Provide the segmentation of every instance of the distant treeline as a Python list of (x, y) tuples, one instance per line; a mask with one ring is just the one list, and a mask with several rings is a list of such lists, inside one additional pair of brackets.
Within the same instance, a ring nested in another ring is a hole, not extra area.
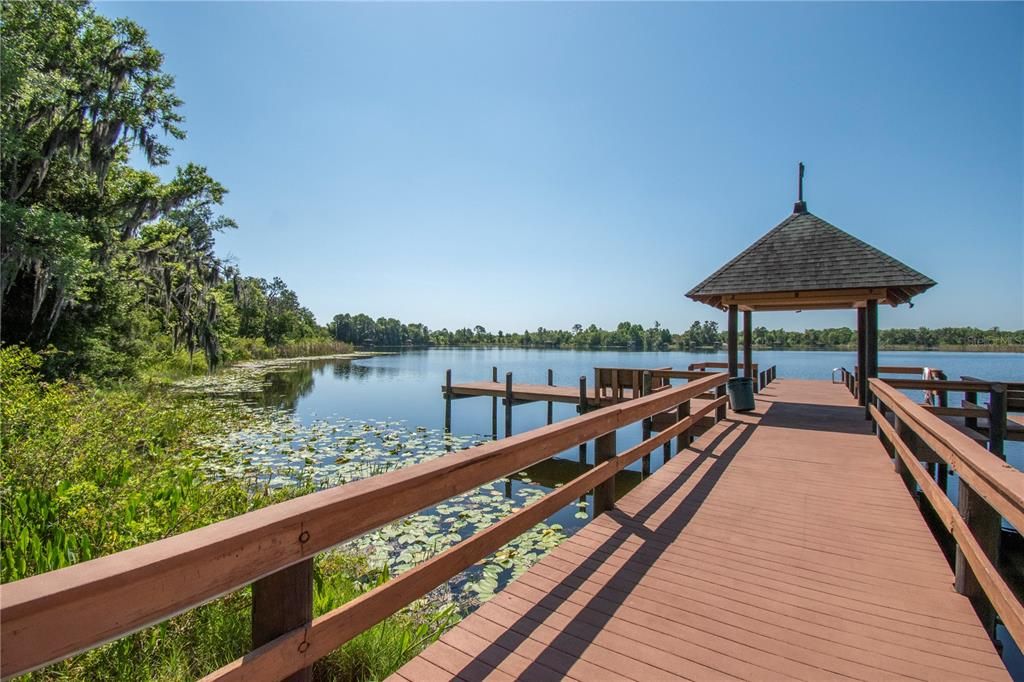
[[(726, 343), (726, 334), (715, 321), (696, 321), (684, 332), (674, 333), (656, 321), (652, 327), (623, 321), (612, 331), (576, 323), (570, 330), (545, 329), (491, 332), (481, 325), (450, 330), (446, 328), (432, 329), (421, 323), (404, 323), (394, 318), (373, 318), (365, 314), (338, 314), (328, 323), (327, 329), (336, 340), (362, 346), (455, 346), (486, 345), (598, 349), (603, 348), (626, 348), (638, 350), (699, 349), (721, 349)], [(942, 346), (1018, 346), (1024, 343), (1024, 330), (1004, 331), (994, 328), (987, 330), (970, 327), (950, 327), (931, 329), (923, 328), (880, 330), (880, 345), (888, 347), (936, 348)], [(856, 331), (846, 327), (797, 331), (757, 327), (752, 330), (753, 344), (761, 348), (805, 349), (854, 347), (856, 343)]]

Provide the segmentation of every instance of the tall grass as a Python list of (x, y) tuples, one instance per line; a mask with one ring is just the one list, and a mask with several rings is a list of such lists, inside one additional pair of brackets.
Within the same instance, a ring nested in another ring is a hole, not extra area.
[(351, 344), (324, 338), (314, 337), (310, 338), (295, 340), (272, 346), (267, 346), (263, 339), (255, 339), (241, 338), (233, 340), (230, 347), (230, 361), (257, 360), (285, 358), (307, 357), (350, 353), (354, 350)]

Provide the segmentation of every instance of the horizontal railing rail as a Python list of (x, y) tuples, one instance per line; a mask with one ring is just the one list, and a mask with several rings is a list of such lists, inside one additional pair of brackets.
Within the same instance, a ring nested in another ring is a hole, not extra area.
[[(751, 377), (754, 381), (754, 390), (758, 392), (775, 380), (777, 373), (776, 366), (773, 365), (764, 370), (759, 371), (759, 367), (758, 363), (752, 363), (751, 368)], [(729, 369), (729, 362), (708, 361), (706, 362), (691, 363), (688, 367), (689, 372), (677, 371), (681, 378), (688, 378), (683, 374), (696, 374), (699, 376), (705, 374), (708, 369)], [(743, 363), (740, 362), (739, 366), (742, 371)]]
[[(1020, 412), (1024, 411), (1024, 382), (997, 382), (1005, 385), (1007, 394), (1006, 396), (1007, 410), (1013, 412)], [(968, 381), (979, 381), (984, 382), (985, 380), (970, 376), (961, 376), (961, 380)], [(996, 382), (987, 382), (991, 384)]]
[[(926, 367), (905, 366), (883, 366), (878, 366), (878, 374), (898, 374), (915, 375), (922, 378), (925, 368)], [(934, 370), (937, 368), (926, 368), (929, 369)]]
[[(1024, 474), (1003, 461), (998, 454), (988, 451), (973, 440), (900, 392), (895, 381), (870, 379), (870, 390), (873, 403), (868, 408), (881, 437), (894, 459), (894, 465), (912, 491), (916, 484), (957, 544), (956, 582), (957, 590), (969, 596), (990, 633), (994, 633), (996, 614), (1018, 644), (1024, 643), (1024, 610), (1019, 599), (997, 571), (999, 536), (1002, 517), (1019, 530), (1024, 529)], [(958, 507), (954, 505), (942, 488), (922, 465), (920, 448), (924, 448), (959, 475)]]
[[(723, 416), (725, 374), (716, 373), (680, 386), (590, 412), (499, 441), (490, 442), (409, 467), (297, 498), (147, 545), (0, 586), (0, 676), (21, 674), (92, 648), (201, 605), (221, 595), (278, 575), (349, 539), (497, 479), (513, 474), (576, 445), (597, 439), (595, 468), (572, 482), (574, 492), (595, 489), (595, 514), (606, 509), (614, 498), (613, 472), (690, 428), (710, 412)], [(485, 556), (512, 538), (544, 518), (544, 510), (556, 511), (556, 502), (571, 497), (564, 486), (547, 497), (351, 603), (342, 616), (333, 612), (275, 639), (243, 659), (231, 670), (301, 670), (318, 657), (342, 644), (352, 631), (349, 614), (359, 612), (353, 624), (378, 622), (420, 596), (422, 586), (444, 575), (451, 577), (470, 564), (466, 557)], [(682, 421), (616, 458), (614, 431), (677, 407)], [(689, 400), (714, 388), (718, 398), (691, 411)], [(289, 651), (287, 643), (316, 628), (315, 643), (308, 634)]]

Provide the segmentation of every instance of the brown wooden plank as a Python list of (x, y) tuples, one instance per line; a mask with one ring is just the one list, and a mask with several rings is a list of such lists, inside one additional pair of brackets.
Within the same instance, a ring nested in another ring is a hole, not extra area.
[[(766, 679), (776, 675), (794, 679), (1007, 679), (1006, 671), (966, 599), (952, 590), (952, 574), (921, 515), (854, 400), (841, 385), (783, 380), (772, 384), (773, 391), (758, 396), (755, 412), (730, 416), (615, 504), (617, 509), (589, 523), (478, 611), (498, 625), (513, 629), (544, 647), (529, 654), (535, 659), (550, 652), (592, 658), (596, 649), (705, 680), (727, 674), (746, 679)], [(625, 672), (608, 661), (608, 671)]]
[[(554, 682), (566, 679), (577, 680), (581, 678), (570, 676), (566, 671), (558, 670), (499, 644), (500, 640), (509, 641), (506, 631), (484, 619), (470, 616), (474, 621), (464, 627), (454, 629), (445, 634), (440, 640), (468, 655), (479, 660), (518, 679), (528, 672), (532, 679)], [(530, 649), (529, 642), (534, 645), (533, 652), (539, 653), (540, 645), (525, 639), (519, 641), (528, 643), (525, 649)], [(488, 626), (497, 630), (487, 633)], [(484, 638), (490, 634), (491, 639)]]

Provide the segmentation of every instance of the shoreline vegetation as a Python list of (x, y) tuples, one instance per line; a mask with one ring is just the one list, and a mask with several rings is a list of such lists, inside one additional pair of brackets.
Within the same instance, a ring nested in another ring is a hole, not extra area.
[[(470, 349), (513, 348), (594, 351), (622, 351), (637, 352), (648, 350), (669, 352), (673, 351), (717, 353), (726, 351), (724, 346), (682, 348), (669, 346), (665, 348), (647, 349), (639, 349), (628, 346), (607, 346), (596, 348), (586, 348), (573, 345), (533, 345), (485, 343), (467, 343), (458, 345), (428, 345), (416, 346), (409, 344), (398, 346), (366, 346), (365, 350), (373, 349), (388, 351), (441, 349)], [(1014, 344), (1005, 346), (973, 345), (941, 345), (929, 347), (921, 346), (880, 346), (878, 350), (888, 352), (967, 352), (990, 353), (1024, 353), (1024, 344)], [(751, 346), (754, 351), (787, 352), (856, 352), (856, 347), (852, 345), (804, 347), (800, 346), (780, 347), (755, 345)]]
[[(586, 327), (578, 323), (568, 330), (538, 329), (524, 332), (489, 331), (480, 325), (450, 331), (446, 328), (433, 330), (421, 323), (404, 323), (394, 318), (372, 318), (368, 314), (338, 314), (327, 324), (326, 331), (331, 337), (358, 347), (473, 347), (574, 348), (592, 350), (675, 350), (716, 352), (726, 347), (726, 334), (713, 320), (695, 321), (683, 333), (674, 333), (656, 321), (652, 328), (626, 321), (619, 323), (614, 330), (602, 329), (593, 324)], [(879, 332), (880, 350), (1007, 352), (1024, 352), (1024, 330), (981, 329), (972, 327), (931, 328), (886, 328)], [(856, 330), (847, 327), (791, 331), (760, 326), (752, 329), (753, 348), (758, 350), (856, 350)]]

